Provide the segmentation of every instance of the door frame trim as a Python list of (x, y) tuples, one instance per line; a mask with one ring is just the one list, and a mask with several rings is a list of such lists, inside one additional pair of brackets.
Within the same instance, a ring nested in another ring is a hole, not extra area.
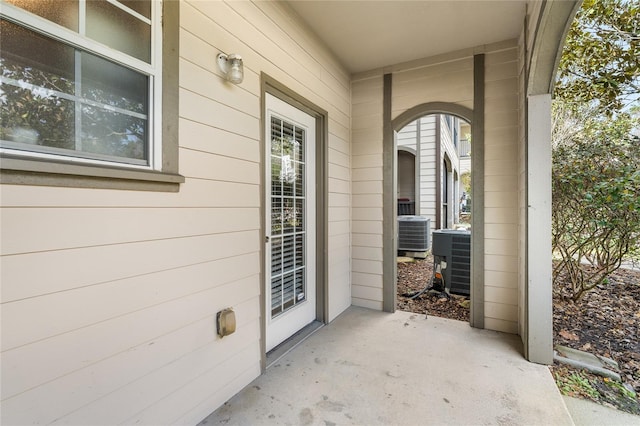
[[(316, 172), (316, 321), (326, 323), (328, 316), (328, 241), (328, 112), (263, 72), (260, 76), (260, 98), (261, 110), (260, 133), (260, 215), (261, 219), (260, 232), (260, 298), (261, 338), (260, 342), (261, 354), (261, 373), (265, 371), (267, 366), (266, 347), (266, 308), (265, 279), (266, 273), (265, 246), (264, 242), (266, 235), (263, 220), (266, 210), (264, 192), (266, 184), (265, 179), (265, 148), (266, 92), (310, 115), (316, 119), (316, 150), (315, 154)], [(299, 336), (303, 339), (307, 336)]]

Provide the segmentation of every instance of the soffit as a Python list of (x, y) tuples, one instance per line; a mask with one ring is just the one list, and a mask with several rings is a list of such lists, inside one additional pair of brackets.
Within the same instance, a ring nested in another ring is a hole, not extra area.
[(491, 43), (517, 38), (523, 28), (527, 2), (521, 0), (488, 1), (484, 0), (455, 0), (443, 1), (429, 0), (363, 1), (341, 0), (324, 1), (312, 0), (294, 0), (288, 2), (291, 7), (319, 38), (332, 50), (348, 71), (355, 73)]

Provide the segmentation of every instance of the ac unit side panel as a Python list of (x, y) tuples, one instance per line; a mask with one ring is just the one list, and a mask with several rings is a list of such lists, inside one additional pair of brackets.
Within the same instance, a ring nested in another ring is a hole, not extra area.
[(470, 233), (451, 230), (440, 230), (433, 232), (433, 242), (432, 253), (437, 257), (436, 261), (443, 260), (447, 262), (447, 266), (444, 272), (445, 284), (449, 291), (456, 294), (470, 295), (470, 283), (471, 269), (470, 264), (471, 252)]

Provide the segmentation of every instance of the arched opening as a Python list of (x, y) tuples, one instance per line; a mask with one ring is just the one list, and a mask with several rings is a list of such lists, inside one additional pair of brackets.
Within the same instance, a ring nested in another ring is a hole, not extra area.
[[(460, 223), (460, 195), (467, 190), (461, 187), (460, 174), (464, 166), (467, 173), (471, 172), (469, 141), (470, 141), (471, 124), (467, 118), (442, 111), (431, 113), (427, 112), (399, 128), (394, 125), (395, 165), (398, 205), (395, 218), (397, 222), (397, 253), (400, 257), (395, 282), (397, 309), (429, 314), (458, 320), (469, 321), (469, 302), (459, 303), (471, 296), (470, 286), (471, 254), (471, 236), (469, 221), (464, 225)], [(419, 199), (412, 214), (404, 207), (404, 203)], [(442, 273), (443, 284), (437, 287), (434, 280), (436, 270)], [(415, 179), (415, 196), (409, 190), (413, 178)], [(445, 304), (436, 297), (451, 296)], [(459, 257), (461, 247), (466, 254), (466, 258)], [(454, 247), (444, 247), (455, 240)], [(407, 152), (416, 153), (410, 156)]]

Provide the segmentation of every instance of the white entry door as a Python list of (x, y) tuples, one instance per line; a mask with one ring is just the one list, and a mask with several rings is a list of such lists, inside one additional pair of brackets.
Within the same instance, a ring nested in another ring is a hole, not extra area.
[(266, 233), (265, 291), (266, 297), (266, 350), (269, 351), (316, 318), (315, 223), (316, 218), (315, 193), (315, 118), (271, 95), (266, 94), (266, 138), (266, 183), (265, 187)]

